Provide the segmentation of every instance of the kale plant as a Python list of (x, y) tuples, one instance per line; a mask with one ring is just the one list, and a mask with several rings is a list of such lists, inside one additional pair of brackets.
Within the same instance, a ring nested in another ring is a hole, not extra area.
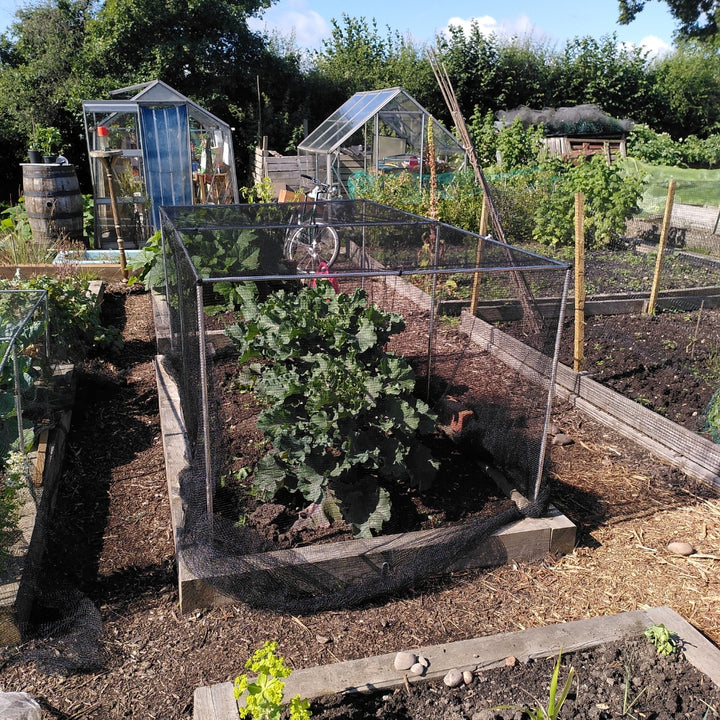
[(254, 491), (265, 501), (283, 490), (323, 506), (329, 517), (343, 516), (358, 536), (369, 536), (391, 517), (388, 483), (404, 481), (423, 490), (431, 484), (438, 466), (419, 438), (434, 431), (435, 418), (425, 403), (414, 396), (415, 375), (407, 360), (383, 349), (391, 336), (404, 330), (405, 322), (399, 314), (385, 312), (369, 303), (363, 289), (350, 294), (335, 294), (329, 282), (320, 282), (316, 288), (306, 287), (296, 294), (280, 290), (259, 303), (252, 285), (237, 286), (242, 297), (241, 313), (244, 321), (225, 330), (240, 351), (240, 362), (255, 372), (255, 392), (266, 404), (257, 421), (273, 448), (255, 468)]

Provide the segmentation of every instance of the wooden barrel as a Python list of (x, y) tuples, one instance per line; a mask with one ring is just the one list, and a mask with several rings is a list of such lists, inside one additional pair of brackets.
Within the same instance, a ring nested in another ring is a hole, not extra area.
[(35, 241), (46, 245), (56, 241), (83, 241), (83, 202), (74, 165), (64, 164), (23, 164), (23, 188), (28, 219)]

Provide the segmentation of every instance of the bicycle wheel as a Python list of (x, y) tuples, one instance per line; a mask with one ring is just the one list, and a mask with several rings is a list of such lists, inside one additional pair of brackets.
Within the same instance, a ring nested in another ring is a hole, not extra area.
[(317, 223), (302, 226), (296, 229), (286, 243), (285, 252), (286, 258), (296, 261), (298, 272), (313, 273), (318, 271), (320, 262), (324, 262), (329, 268), (335, 261), (339, 252), (339, 238), (334, 228), (324, 224)]

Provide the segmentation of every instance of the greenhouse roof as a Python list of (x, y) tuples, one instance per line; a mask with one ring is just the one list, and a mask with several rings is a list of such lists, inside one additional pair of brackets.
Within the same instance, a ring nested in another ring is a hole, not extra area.
[[(330, 153), (340, 148), (355, 132), (363, 127), (366, 122), (377, 116), (401, 138), (405, 138), (414, 146), (421, 146), (427, 120), (432, 115), (400, 87), (380, 90), (360, 92), (355, 94), (325, 120), (298, 145), (298, 150), (315, 153)], [(464, 149), (457, 139), (436, 120), (432, 117), (435, 146), (440, 153), (465, 153)]]

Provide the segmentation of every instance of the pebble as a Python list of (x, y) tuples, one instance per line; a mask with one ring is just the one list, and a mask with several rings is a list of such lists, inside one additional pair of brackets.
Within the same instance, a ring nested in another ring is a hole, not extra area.
[(426, 668), (424, 665), (419, 662), (415, 662), (410, 669), (410, 673), (417, 676), (423, 676), (425, 672)]
[(667, 545), (667, 550), (672, 553), (678, 555), (687, 556), (691, 555), (696, 551), (690, 543), (678, 541), (674, 541)]
[(468, 685), (472, 683), (474, 676), (472, 672), (467, 670), (463, 671), (462, 675), (464, 684)]
[(449, 687), (453, 688), (458, 686), (463, 683), (463, 675), (461, 671), (455, 668), (448, 671), (448, 672), (443, 679), (444, 684)]
[(561, 446), (566, 446), (574, 443), (574, 441), (568, 434), (561, 433), (554, 436), (551, 442), (552, 445)]
[(401, 651), (396, 654), (394, 664), (395, 669), (401, 671), (410, 669), (418, 662), (418, 658), (414, 653)]

